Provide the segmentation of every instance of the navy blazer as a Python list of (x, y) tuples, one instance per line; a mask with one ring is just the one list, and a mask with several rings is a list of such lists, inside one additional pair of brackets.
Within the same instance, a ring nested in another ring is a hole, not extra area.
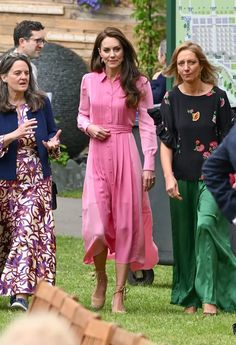
[(236, 173), (236, 123), (219, 146), (213, 153), (205, 162), (202, 169), (206, 185), (211, 192), (215, 198), (220, 208), (229, 221), (235, 220), (236, 214), (236, 190), (232, 188), (229, 179), (229, 173)]
[(153, 100), (154, 104), (159, 104), (161, 103), (164, 96), (166, 92), (166, 77), (165, 77), (160, 73), (157, 79), (150, 80), (151, 87), (153, 96)]
[[(47, 141), (55, 135), (57, 131), (55, 121), (54, 119), (50, 102), (47, 97), (45, 100), (45, 105), (40, 109), (34, 112), (33, 113), (30, 109), (27, 113), (28, 119), (36, 118), (37, 122), (37, 128), (35, 128), (35, 135), (38, 153), (42, 165), (42, 169), (44, 178), (51, 175), (51, 170), (47, 149), (43, 146), (42, 140)], [(9, 144), (8, 150), (0, 160), (0, 180), (16, 180), (16, 163), (17, 151), (18, 139)], [(11, 132), (17, 129), (18, 125), (17, 113), (15, 110), (10, 112), (0, 112), (0, 135), (6, 134)]]

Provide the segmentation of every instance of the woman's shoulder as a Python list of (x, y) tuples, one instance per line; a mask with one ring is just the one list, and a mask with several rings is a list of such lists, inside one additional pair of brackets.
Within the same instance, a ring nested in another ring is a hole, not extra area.
[(89, 73), (85, 73), (83, 76), (83, 79), (89, 79), (87, 80), (92, 79), (96, 79), (101, 77), (104, 73), (104, 72), (99, 73), (97, 72), (87, 72)]
[(87, 80), (91, 78), (94, 73), (92, 72), (87, 72), (89, 73), (85, 73), (82, 78), (84, 80), (86, 80), (87, 78)]
[(138, 79), (138, 83), (143, 84), (144, 84), (148, 83), (149, 79), (144, 75), (140, 75)]
[(214, 94), (215, 93), (217, 95), (223, 96), (222, 97), (226, 95), (226, 91), (217, 86), (213, 86), (212, 90)]
[(160, 75), (162, 71), (160, 71), (162, 70), (158, 71), (154, 74), (152, 78), (153, 80), (157, 79)]
[(168, 106), (172, 106), (174, 110), (176, 108), (175, 105), (176, 103), (180, 103), (183, 104), (184, 100), (182, 99), (181, 94), (179, 91), (178, 86), (175, 86), (171, 89), (166, 91), (162, 101), (162, 103), (168, 105)]
[(176, 96), (176, 95), (180, 95), (180, 93), (178, 87), (179, 86), (175, 86), (171, 89), (166, 91), (165, 96), (165, 97), (172, 98)]
[(152, 80), (161, 79), (166, 79), (166, 77), (162, 74), (163, 70), (161, 70), (157, 72), (153, 75)]
[(147, 89), (145, 88), (150, 87), (150, 81), (146, 76), (142, 75), (140, 75), (136, 82), (136, 86), (140, 89)]
[(42, 107), (45, 108), (49, 108), (50, 107), (51, 109), (51, 102), (48, 96), (46, 95), (48, 94), (44, 94), (43, 97), (43, 103)]

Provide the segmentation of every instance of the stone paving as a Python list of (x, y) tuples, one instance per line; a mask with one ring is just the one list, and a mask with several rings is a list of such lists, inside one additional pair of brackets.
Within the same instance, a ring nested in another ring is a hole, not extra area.
[(55, 219), (55, 227), (56, 235), (67, 235), (77, 237), (81, 237), (82, 212), (82, 200), (78, 198), (69, 198), (57, 197), (57, 209), (53, 211)]

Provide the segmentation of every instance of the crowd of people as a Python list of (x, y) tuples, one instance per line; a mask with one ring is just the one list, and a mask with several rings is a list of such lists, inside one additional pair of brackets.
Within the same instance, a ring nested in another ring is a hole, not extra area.
[[(170, 200), (174, 262), (171, 303), (183, 306), (185, 313), (194, 313), (201, 307), (205, 315), (217, 315), (218, 309), (232, 312), (236, 312), (236, 258), (230, 247), (229, 232), (229, 221), (236, 224), (236, 190), (229, 177), (235, 173), (236, 157), (234, 151), (235, 127), (230, 131), (233, 124), (233, 117), (226, 92), (217, 86), (218, 69), (209, 62), (201, 47), (196, 43), (187, 41), (175, 48), (168, 66), (166, 62), (166, 40), (162, 41), (158, 53), (158, 58), (163, 70), (151, 81), (139, 70), (137, 56), (133, 46), (119, 28), (107, 27), (97, 35), (91, 57), (90, 72), (84, 75), (81, 83), (80, 100), (77, 121), (78, 128), (90, 137), (89, 151), (82, 200), (82, 230), (85, 251), (83, 263), (95, 265), (96, 286), (91, 295), (91, 308), (100, 309), (105, 305), (108, 280), (106, 269), (107, 259), (114, 259), (116, 276), (111, 309), (113, 313), (125, 313), (126, 282), (129, 269), (133, 271), (152, 269), (158, 262), (158, 249), (152, 238), (152, 214), (148, 193), (155, 184), (155, 157), (157, 150), (157, 132), (160, 139), (160, 154), (166, 190)], [(34, 292), (40, 278), (55, 285), (56, 263), (56, 247), (52, 206), (52, 177), (49, 158), (60, 156), (60, 138), (61, 130), (56, 128), (50, 101), (37, 84), (37, 70), (30, 59), (38, 57), (46, 41), (44, 27), (40, 22), (24, 21), (17, 25), (14, 31), (15, 49), (0, 57), (0, 295), (9, 296), (11, 309), (28, 310), (28, 299)], [(144, 161), (142, 165), (132, 130), (137, 114)], [(148, 112), (155, 104), (160, 104), (161, 122), (157, 123), (157, 129)], [(168, 77), (174, 78), (174, 87), (166, 92), (165, 82)]]

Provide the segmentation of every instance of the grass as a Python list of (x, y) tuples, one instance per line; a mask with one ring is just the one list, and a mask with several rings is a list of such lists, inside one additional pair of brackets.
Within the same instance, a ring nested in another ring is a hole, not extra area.
[[(152, 286), (129, 286), (129, 290), (126, 302), (127, 314), (121, 315), (111, 314), (111, 302), (113, 290), (115, 282), (114, 277), (114, 261), (108, 261), (108, 270), (109, 284), (107, 294), (107, 300), (104, 308), (100, 313), (103, 319), (116, 322), (127, 329), (134, 332), (141, 332), (148, 336), (152, 341), (159, 345), (230, 345), (236, 344), (236, 338), (232, 332), (232, 325), (236, 320), (235, 314), (230, 314), (221, 312), (215, 317), (203, 317), (201, 308), (195, 315), (188, 315), (184, 314), (181, 307), (174, 306), (169, 303), (171, 290), (171, 283), (172, 267), (166, 266), (157, 266), (154, 268), (155, 276)], [(57, 273), (57, 285), (71, 294), (78, 296), (82, 304), (89, 308), (90, 304), (90, 297), (94, 284), (92, 277), (93, 267), (82, 264), (83, 252), (83, 244), (81, 239), (69, 237), (58, 237), (57, 244), (57, 256), (58, 260)], [(8, 302), (8, 298), (1, 297), (0, 300), (0, 330), (4, 329), (6, 326), (18, 313), (10, 311), (7, 306)]]
[(63, 191), (58, 193), (58, 196), (62, 197), (73, 198), (81, 198), (82, 196), (82, 189), (77, 189), (79, 190), (73, 190)]

